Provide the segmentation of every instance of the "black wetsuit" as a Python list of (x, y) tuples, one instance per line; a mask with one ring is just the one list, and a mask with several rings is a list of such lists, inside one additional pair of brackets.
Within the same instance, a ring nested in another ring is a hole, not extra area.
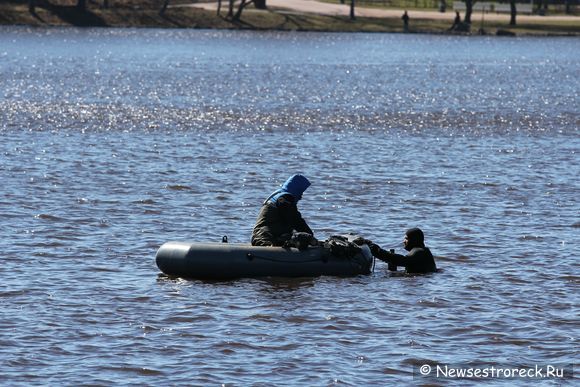
[(277, 200), (275, 203), (268, 201), (262, 206), (252, 233), (251, 244), (255, 246), (281, 246), (291, 238), (293, 231), (304, 232), (313, 235), (313, 232), (304, 220), (297, 208), (296, 204), (283, 200)]
[(391, 253), (382, 249), (377, 249), (372, 253), (379, 259), (397, 266), (403, 266), (406, 268), (406, 272), (411, 273), (425, 273), (436, 272), (437, 269), (434, 258), (428, 247), (416, 247), (411, 250), (407, 256)]

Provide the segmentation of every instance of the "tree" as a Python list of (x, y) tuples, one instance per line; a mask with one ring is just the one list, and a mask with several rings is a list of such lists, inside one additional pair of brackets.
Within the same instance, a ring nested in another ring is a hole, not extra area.
[(515, 0), (510, 0), (510, 10), (511, 16), (509, 25), (511, 26), (515, 26), (516, 24), (516, 16), (517, 12)]
[(266, 0), (254, 0), (254, 5), (256, 9), (260, 9), (262, 10), (267, 9), (266, 2)]
[(233, 0), (230, 0), (230, 12), (228, 13), (228, 17), (232, 19), (232, 20), (239, 21), (241, 17), (243, 9), (250, 4), (254, 3), (254, 6), (258, 9), (267, 9), (266, 2), (266, 0), (241, 0), (240, 5), (239, 3), (238, 9), (235, 15), (231, 16), (233, 12)]
[(254, 1), (252, 0), (241, 0), (238, 9), (236, 13), (233, 17), (232, 19), (236, 21), (238, 21), (240, 20), (243, 9), (248, 5)]
[(350, 18), (351, 20), (355, 20), (355, 0), (351, 0), (350, 9)]
[(28, 3), (29, 12), (33, 14), (35, 13), (35, 2), (36, 4), (35, 0), (29, 0)]
[(161, 9), (159, 12), (160, 15), (163, 16), (169, 4), (169, 1), (171, 0), (165, 0)]
[(471, 17), (473, 10), (473, 5), (474, 1), (472, 0), (465, 0), (466, 7), (466, 11), (464, 19), (464, 22), (468, 24), (471, 24)]
[(86, 0), (78, 0), (77, 5), (77, 9), (82, 12), (85, 12), (86, 10)]
[(232, 19), (234, 15), (233, 11), (234, 7), (234, 0), (229, 0), (228, 11), (227, 17), (228, 19)]

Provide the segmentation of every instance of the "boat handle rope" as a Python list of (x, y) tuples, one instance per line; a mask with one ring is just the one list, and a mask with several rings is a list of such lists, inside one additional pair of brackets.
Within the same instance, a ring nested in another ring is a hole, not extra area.
[(275, 262), (294, 263), (304, 263), (321, 261), (327, 263), (328, 259), (321, 258), (317, 258), (306, 260), (297, 261), (295, 260), (288, 260), (271, 258), (257, 255), (251, 253), (247, 253), (246, 255), (247, 259), (251, 261), (254, 259), (258, 259)]

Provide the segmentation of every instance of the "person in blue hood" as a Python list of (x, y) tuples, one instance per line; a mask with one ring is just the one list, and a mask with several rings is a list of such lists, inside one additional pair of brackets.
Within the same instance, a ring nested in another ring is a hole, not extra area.
[(273, 192), (265, 201), (262, 206), (252, 233), (251, 243), (255, 246), (286, 246), (291, 239), (294, 232), (309, 234), (314, 242), (313, 232), (301, 215), (297, 207), (297, 203), (301, 199), (304, 192), (311, 184), (305, 176), (297, 174), (287, 179), (280, 189)]

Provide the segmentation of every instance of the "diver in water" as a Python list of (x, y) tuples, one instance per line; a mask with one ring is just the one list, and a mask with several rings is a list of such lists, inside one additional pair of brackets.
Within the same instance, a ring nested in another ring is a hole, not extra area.
[[(302, 217), (297, 207), (297, 203), (301, 199), (304, 192), (311, 184), (307, 178), (299, 174), (292, 176), (283, 184), (281, 188), (272, 193), (265, 201), (262, 206), (252, 233), (251, 244), (254, 246), (290, 246), (293, 244), (297, 247), (305, 247), (308, 245), (314, 245), (318, 242), (314, 237), (311, 229)], [(294, 232), (298, 233), (293, 237)]]
[(360, 238), (354, 242), (359, 244), (368, 244), (373, 255), (377, 258), (389, 264), (389, 270), (396, 270), (397, 265), (405, 267), (407, 273), (425, 273), (436, 272), (437, 269), (434, 258), (429, 248), (424, 245), (424, 235), (421, 229), (417, 228), (412, 228), (406, 231), (403, 242), (405, 250), (409, 251), (409, 254), (405, 256), (393, 253), (385, 250), (371, 241)]

